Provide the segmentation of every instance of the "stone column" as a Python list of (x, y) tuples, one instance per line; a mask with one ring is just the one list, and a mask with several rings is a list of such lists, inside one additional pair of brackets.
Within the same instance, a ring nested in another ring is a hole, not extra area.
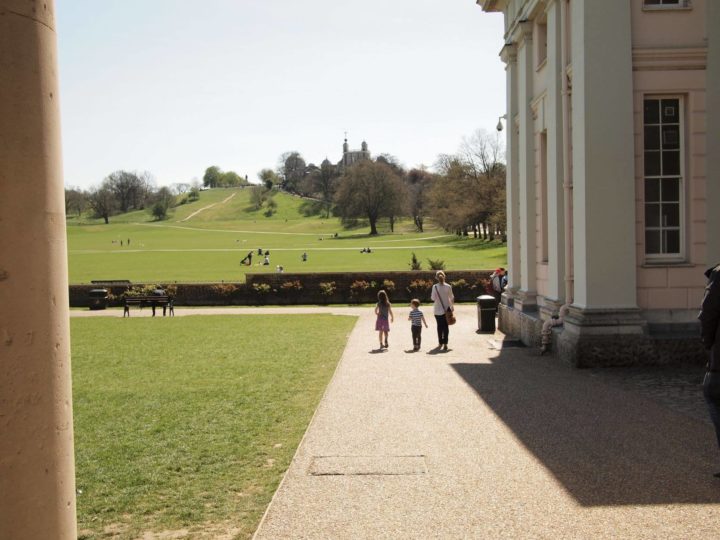
[(547, 294), (544, 302), (549, 315), (557, 311), (565, 299), (565, 256), (564, 190), (563, 186), (564, 176), (563, 160), (564, 156), (562, 86), (563, 69), (561, 57), (562, 37), (561, 29), (562, 3), (556, 0), (549, 0), (546, 7), (547, 19), (547, 92), (545, 114), (547, 130), (547, 191), (548, 235), (548, 279)]
[(707, 266), (720, 263), (720, 210), (720, 155), (720, 106), (720, 49), (720, 25), (710, 23), (710, 21), (720, 21), (720, 2), (708, 0), (705, 3), (707, 12), (706, 23), (708, 48), (706, 82), (706, 94), (707, 128), (706, 142), (707, 146), (706, 155), (706, 194), (707, 216), (706, 226), (707, 248)]
[(0, 403), (0, 538), (24, 540), (73, 540), (77, 538), (76, 525), (67, 266), (64, 201), (61, 158), (54, 0), (0, 0)]
[(502, 50), (501, 57), (506, 66), (506, 86), (507, 104), (505, 125), (506, 129), (506, 193), (508, 272), (508, 289), (511, 293), (520, 287), (520, 220), (518, 166), (518, 133), (515, 123), (515, 118), (518, 112), (517, 70), (518, 71), (516, 46), (508, 43)]
[(535, 145), (534, 122), (531, 107), (533, 97), (533, 81), (534, 71), (532, 37), (532, 23), (523, 22), (519, 24), (518, 49), (518, 104), (519, 134), (518, 143), (519, 183), (520, 267), (521, 277), (520, 289), (515, 296), (515, 307), (523, 311), (533, 311), (536, 307), (536, 268), (537, 262), (535, 164), (534, 149)]
[(560, 337), (561, 354), (577, 365), (586, 366), (637, 362), (639, 358), (652, 355), (644, 323), (637, 308), (636, 285), (635, 196), (634, 164), (631, 8), (627, 0), (575, 0), (572, 11), (572, 61), (573, 83), (572, 131), (574, 299), (565, 323), (565, 330)]

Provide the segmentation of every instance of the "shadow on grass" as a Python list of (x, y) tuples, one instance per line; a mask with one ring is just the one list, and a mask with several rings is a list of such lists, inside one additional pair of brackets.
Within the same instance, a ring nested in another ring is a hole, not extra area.
[(557, 364), (553, 359), (533, 357), (526, 351), (503, 349), (491, 364), (456, 363), (451, 366), (557, 479), (582, 506), (720, 503), (720, 481), (711, 475), (720, 468), (714, 434), (710, 425), (669, 409), (657, 402), (597, 378), (590, 373)]

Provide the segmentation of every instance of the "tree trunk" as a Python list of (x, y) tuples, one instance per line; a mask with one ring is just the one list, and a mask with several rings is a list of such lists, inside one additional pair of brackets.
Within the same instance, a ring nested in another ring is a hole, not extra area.
[(103, 216), (105, 224), (109, 224), (109, 216), (107, 215), (105, 215)]
[(391, 216), (389, 219), (389, 223), (391, 232), (394, 232), (394, 226), (395, 220), (394, 216)]
[(376, 224), (376, 218), (371, 217), (369, 218), (370, 228), (370, 235), (376, 235), (378, 234)]

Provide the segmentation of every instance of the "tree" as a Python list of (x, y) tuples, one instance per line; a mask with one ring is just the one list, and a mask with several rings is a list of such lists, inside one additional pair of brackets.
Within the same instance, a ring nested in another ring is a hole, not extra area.
[(174, 205), (175, 199), (170, 189), (164, 186), (162, 186), (153, 197), (154, 201), (151, 211), (156, 220), (163, 220), (167, 218), (168, 210)]
[(88, 195), (88, 203), (93, 211), (95, 218), (103, 218), (106, 225), (109, 223), (109, 217), (115, 213), (116, 209), (116, 201), (112, 190), (105, 181), (100, 187), (91, 189)]
[(427, 211), (426, 206), (426, 200), (430, 189), (434, 180), (434, 175), (423, 169), (411, 169), (406, 176), (407, 194), (407, 214), (413, 218), (416, 228), (419, 232), (423, 232), (424, 223)]
[(258, 177), (267, 190), (271, 190), (275, 185), (280, 185), (281, 181), (279, 177), (276, 172), (271, 169), (266, 169), (261, 170), (258, 174)]
[(324, 159), (320, 167), (313, 167), (310, 171), (308, 176), (310, 183), (312, 194), (318, 197), (322, 201), (324, 214), (325, 219), (330, 218), (330, 212), (339, 174), (336, 166), (332, 164), (329, 160)]
[(278, 173), (282, 180), (281, 182), (283, 189), (294, 194), (306, 173), (306, 162), (297, 151), (283, 153), (280, 157)]
[(73, 187), (65, 188), (65, 209), (66, 213), (75, 212), (79, 218), (84, 211), (87, 205), (87, 194), (79, 188)]
[(203, 177), (203, 186), (213, 188), (220, 186), (222, 172), (218, 166), (211, 166), (207, 168)]
[(392, 216), (402, 202), (404, 192), (401, 178), (386, 163), (364, 160), (355, 164), (346, 170), (335, 196), (336, 212), (344, 219), (364, 217), (369, 220), (371, 236), (377, 234), (377, 222), (379, 218)]
[(125, 213), (132, 209), (139, 209), (144, 208), (145, 202), (152, 185), (152, 176), (146, 172), (140, 174), (123, 170), (119, 170), (110, 174), (104, 181), (113, 193), (118, 208), (121, 213)]
[(496, 233), (505, 234), (505, 165), (501, 162), (502, 152), (499, 138), (479, 129), (472, 137), (463, 139), (459, 154), (453, 155), (440, 155), (435, 165), (439, 173), (430, 190), (427, 205), (429, 214), (444, 228), (465, 235), (472, 231), (475, 236), (481, 235), (486, 239), (494, 239)]
[(259, 210), (263, 205), (267, 197), (268, 190), (267, 190), (262, 186), (254, 186), (250, 188), (250, 201), (254, 209)]

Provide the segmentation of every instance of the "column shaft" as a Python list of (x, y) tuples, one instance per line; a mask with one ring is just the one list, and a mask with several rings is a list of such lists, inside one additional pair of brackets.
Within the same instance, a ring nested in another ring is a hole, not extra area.
[(573, 105), (572, 113), (574, 254), (574, 305), (584, 309), (632, 309), (637, 307), (636, 292), (635, 209), (632, 59), (630, 4), (625, 0), (579, 0), (574, 2), (572, 11)]
[(507, 45), (503, 52), (503, 58), (506, 62), (506, 91), (507, 95), (506, 130), (506, 194), (508, 269), (508, 289), (514, 290), (520, 287), (520, 214), (518, 169), (519, 171), (518, 150), (518, 132), (515, 125), (515, 118), (518, 112), (518, 75), (517, 54), (514, 45)]
[(563, 303), (565, 295), (565, 236), (563, 183), (564, 179), (563, 155), (564, 149), (563, 126), (562, 87), (563, 68), (561, 59), (562, 53), (561, 15), (562, 3), (555, 0), (548, 2), (547, 13), (547, 93), (545, 114), (547, 130), (547, 162), (548, 260), (548, 275), (547, 298), (553, 302)]
[(520, 225), (521, 287), (519, 305), (523, 308), (535, 306), (536, 282), (537, 246), (535, 170), (535, 160), (534, 151), (535, 145), (534, 122), (531, 109), (531, 102), (533, 98), (533, 74), (534, 76), (531, 30), (523, 29), (518, 51), (518, 111), (520, 132), (518, 141)]
[(61, 158), (54, 1), (0, 0), (0, 198), (0, 415), (0, 538), (29, 540), (76, 539), (74, 467), (66, 236)]
[[(706, 89), (707, 130), (706, 139), (707, 148), (706, 155), (706, 190), (707, 220), (706, 224), (707, 238), (707, 266), (720, 263), (720, 216), (720, 161), (720, 105), (720, 38), (720, 25), (716, 22), (720, 20), (720, 2), (708, 0), (705, 3), (707, 12), (706, 23), (708, 47)], [(717, 24), (710, 24), (714, 20)]]

